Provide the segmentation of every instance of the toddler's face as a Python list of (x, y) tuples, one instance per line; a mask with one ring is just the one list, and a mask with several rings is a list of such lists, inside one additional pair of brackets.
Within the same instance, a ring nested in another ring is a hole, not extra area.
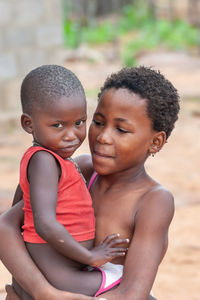
[(146, 100), (131, 92), (126, 89), (113, 89), (113, 88), (104, 92), (95, 111), (92, 123), (89, 130), (89, 138), (92, 157), (95, 170), (100, 174), (105, 175), (138, 168), (142, 167), (148, 155), (149, 148), (152, 142), (152, 139), (155, 133), (152, 128), (151, 121), (147, 115), (146, 110)]
[(85, 99), (79, 96), (72, 96), (68, 98), (64, 96), (56, 102), (51, 104), (44, 109), (40, 108), (34, 110), (32, 117), (33, 125), (33, 136), (36, 141), (44, 147), (48, 149), (53, 151), (62, 157), (67, 158), (71, 156), (82, 143), (85, 138), (86, 134), (86, 120), (87, 116), (86, 109), (86, 104)]

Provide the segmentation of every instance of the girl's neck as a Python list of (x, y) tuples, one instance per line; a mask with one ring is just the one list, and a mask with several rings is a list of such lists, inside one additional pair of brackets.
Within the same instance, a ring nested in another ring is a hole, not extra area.
[(144, 167), (144, 165), (143, 164), (140, 168), (134, 169), (130, 169), (116, 173), (108, 175), (103, 175), (99, 174), (99, 182), (102, 186), (103, 189), (103, 187), (108, 190), (108, 189), (116, 187), (120, 187), (130, 183), (136, 187), (137, 186), (143, 185), (145, 180), (147, 180), (147, 178), (149, 178)]

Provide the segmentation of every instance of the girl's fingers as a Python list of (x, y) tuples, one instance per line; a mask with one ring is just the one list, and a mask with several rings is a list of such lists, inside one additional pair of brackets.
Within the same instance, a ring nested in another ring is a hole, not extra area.
[(9, 300), (21, 300), (21, 298), (19, 298), (17, 294), (15, 292), (12, 286), (11, 285), (7, 285), (6, 284), (5, 289), (7, 293), (6, 299)]

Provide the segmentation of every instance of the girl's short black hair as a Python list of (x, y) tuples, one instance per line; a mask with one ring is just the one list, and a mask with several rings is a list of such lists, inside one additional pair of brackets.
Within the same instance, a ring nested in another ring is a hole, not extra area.
[(170, 81), (167, 80), (160, 72), (144, 66), (139, 66), (141, 67), (124, 68), (118, 72), (113, 74), (107, 78), (105, 82), (98, 95), (98, 99), (100, 99), (105, 90), (112, 88), (119, 89), (124, 88), (138, 95), (143, 99), (146, 99), (147, 105), (147, 114), (152, 121), (152, 126), (155, 131), (165, 131), (167, 139), (169, 137), (174, 127), (174, 124), (178, 118), (178, 113), (180, 108), (179, 103), (179, 96), (177, 91)]

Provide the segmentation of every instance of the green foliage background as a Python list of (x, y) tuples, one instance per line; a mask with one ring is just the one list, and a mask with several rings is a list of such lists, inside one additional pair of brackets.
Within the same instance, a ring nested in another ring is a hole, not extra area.
[(129, 39), (127, 38), (125, 43), (122, 44), (121, 51), (121, 58), (124, 65), (128, 66), (132, 66), (136, 64), (137, 55), (142, 51), (154, 50), (160, 47), (167, 49), (180, 50), (188, 49), (199, 46), (200, 41), (199, 38), (199, 30), (196, 28), (190, 25), (185, 21), (180, 19), (169, 21), (161, 19), (155, 19), (148, 9), (147, 5), (138, 2), (135, 4), (124, 6), (116, 21), (114, 22), (109, 20), (109, 18), (105, 21), (101, 23), (93, 22), (92, 25), (82, 25), (82, 21), (79, 19), (70, 19), (70, 17), (66, 17), (63, 24), (64, 32), (65, 46), (72, 48), (77, 48), (80, 44), (85, 43), (91, 45), (95, 45), (117, 41), (120, 41), (125, 35), (130, 35)]

